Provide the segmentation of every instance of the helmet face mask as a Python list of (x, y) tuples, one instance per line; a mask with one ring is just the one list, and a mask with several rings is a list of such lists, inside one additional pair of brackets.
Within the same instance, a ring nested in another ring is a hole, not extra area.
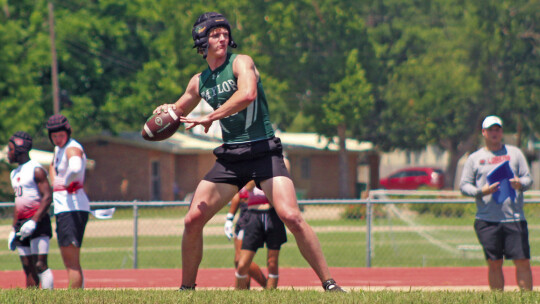
[(57, 115), (52, 115), (48, 120), (46, 126), (48, 133), (50, 141), (54, 144), (52, 140), (51, 134), (57, 132), (62, 131), (66, 131), (69, 139), (69, 138), (71, 134), (71, 127), (67, 118), (64, 116), (60, 114), (55, 114)]
[(231, 28), (229, 23), (225, 17), (221, 14), (213, 12), (209, 12), (203, 14), (198, 18), (193, 27), (192, 31), (192, 35), (194, 42), (194, 48), (197, 48), (198, 53), (202, 53), (204, 58), (206, 58), (208, 46), (208, 37), (212, 29), (219, 27), (222, 27), (227, 29), (229, 33), (229, 46), (234, 48), (238, 47), (237, 46), (232, 37)]
[(13, 160), (10, 159), (10, 163), (11, 161), (19, 163), (23, 160), (21, 157), (28, 154), (32, 147), (32, 137), (28, 133), (21, 131), (17, 131), (14, 135), (10, 137), (9, 141), (13, 146)]

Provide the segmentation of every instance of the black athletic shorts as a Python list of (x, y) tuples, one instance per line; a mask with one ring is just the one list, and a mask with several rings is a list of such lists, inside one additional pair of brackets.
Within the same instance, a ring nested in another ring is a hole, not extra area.
[(486, 259), (497, 260), (504, 258), (511, 260), (522, 259), (530, 259), (530, 248), (528, 234), (528, 227), (526, 221), (501, 223), (503, 222), (488, 222), (477, 219), (474, 224), (474, 227), (478, 238), (483, 248)]
[[(26, 238), (21, 241), (19, 237), (16, 237), (14, 243), (17, 246), (26, 247), (30, 247), (30, 240), (36, 238), (45, 236), (52, 239), (52, 229), (51, 224), (50, 217), (47, 212), (36, 225), (36, 228), (31, 236)], [(28, 218), (26, 219), (18, 219), (14, 227), (16, 232), (19, 232), (22, 225), (32, 218)]]
[(238, 219), (235, 226), (235, 230), (234, 232), (237, 237), (239, 233), (243, 228), (243, 227), (245, 224), (245, 217), (247, 209), (247, 204), (242, 203), (241, 205), (246, 205), (246, 207), (240, 210), (239, 218)]
[(241, 249), (254, 251), (254, 252), (263, 247), (266, 242), (267, 249), (280, 250), (282, 244), (286, 242), (287, 240), (286, 232), (284, 224), (277, 214), (274, 208), (267, 210), (247, 210), (245, 215), (246, 221), (243, 227), (244, 234)]
[(282, 145), (279, 138), (275, 137), (269, 139), (246, 143), (236, 144), (224, 144), (213, 150), (213, 152), (217, 159), (212, 169), (206, 175), (203, 179), (215, 183), (226, 183), (235, 185), (240, 189), (251, 180), (255, 180), (256, 185), (260, 188), (260, 182), (276, 176), (290, 176), (283, 160)]
[(72, 245), (76, 247), (82, 247), (83, 238), (85, 229), (89, 216), (89, 212), (83, 211), (71, 211), (69, 212), (64, 212), (56, 214), (56, 228), (58, 243), (59, 247), (66, 247)]

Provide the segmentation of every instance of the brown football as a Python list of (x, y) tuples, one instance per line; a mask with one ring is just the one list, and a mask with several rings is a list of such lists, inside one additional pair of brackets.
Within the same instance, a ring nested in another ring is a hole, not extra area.
[(170, 137), (176, 132), (180, 125), (180, 120), (178, 116), (172, 109), (167, 112), (161, 112), (157, 114), (153, 114), (145, 123), (141, 132), (142, 137), (146, 140), (151, 141), (160, 141), (166, 139)]

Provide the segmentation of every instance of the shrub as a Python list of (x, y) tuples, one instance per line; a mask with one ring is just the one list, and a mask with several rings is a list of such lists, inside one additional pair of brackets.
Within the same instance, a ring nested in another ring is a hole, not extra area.
[[(366, 218), (366, 207), (365, 203), (360, 205), (348, 205), (345, 210), (341, 215), (342, 218), (347, 219), (360, 220)], [(386, 217), (386, 213), (383, 205), (377, 204), (372, 204), (372, 218), (382, 218)]]
[(450, 203), (446, 204), (436, 203), (430, 204), (426, 203), (424, 204), (412, 204), (410, 207), (411, 210), (419, 213), (420, 214), (432, 214), (436, 217), (461, 217), (466, 214), (475, 212), (475, 204), (454, 204)]

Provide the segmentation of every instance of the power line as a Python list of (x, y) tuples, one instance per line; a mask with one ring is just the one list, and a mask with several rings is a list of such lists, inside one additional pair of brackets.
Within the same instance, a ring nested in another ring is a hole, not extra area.
[(86, 45), (83, 45), (77, 42), (66, 39), (64, 41), (67, 45), (67, 46), (72, 48), (79, 52), (83, 52), (89, 55), (96, 57), (113, 62), (125, 69), (134, 72), (140, 70), (135, 65), (142, 66), (142, 63), (135, 61), (128, 61), (120, 59), (114, 55), (110, 55), (106, 54), (101, 51), (92, 48)]

